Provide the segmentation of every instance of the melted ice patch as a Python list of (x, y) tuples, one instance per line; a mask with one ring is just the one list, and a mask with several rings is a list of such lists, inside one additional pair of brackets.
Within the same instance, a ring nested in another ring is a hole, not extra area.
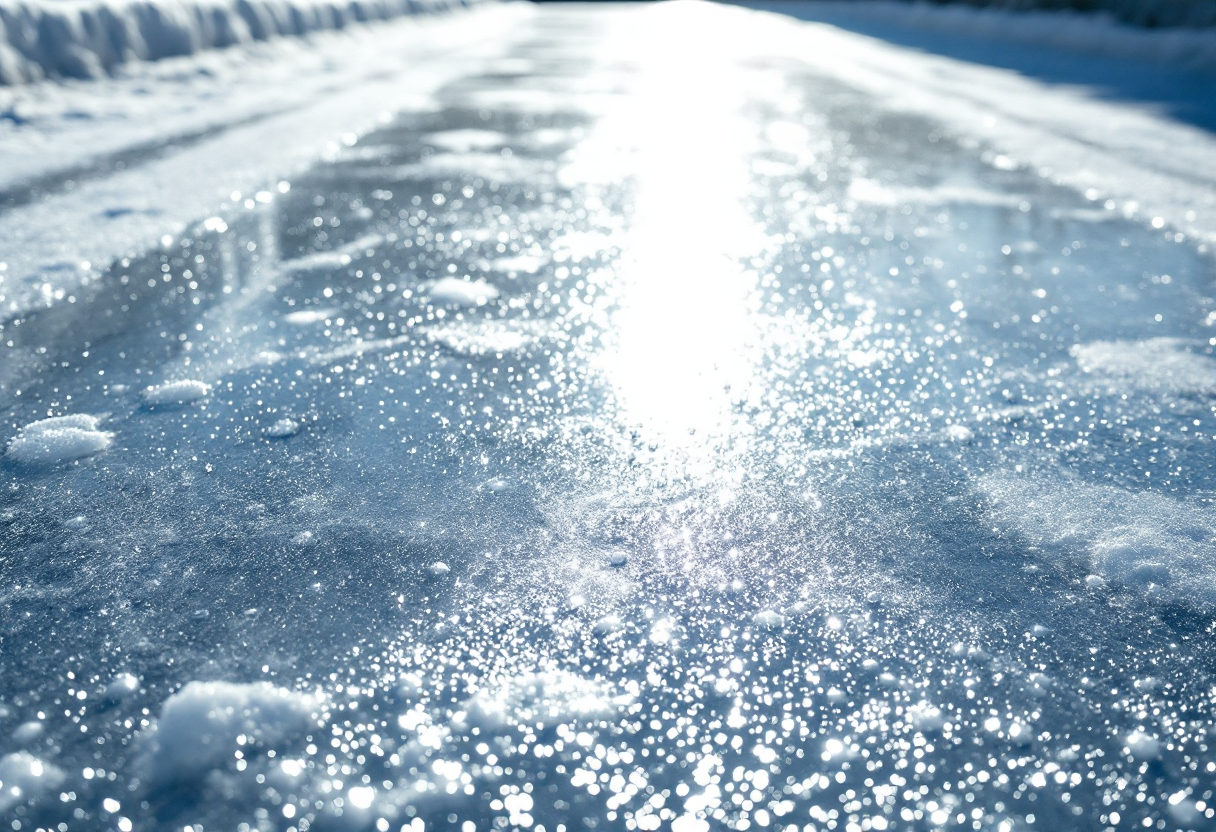
[(499, 290), (484, 280), (468, 280), (452, 277), (447, 277), (436, 281), (427, 288), (427, 294), (432, 303), (439, 305), (447, 305), (463, 307), (483, 306), (499, 297)]
[(1070, 352), (1083, 372), (1108, 382), (1130, 386), (1138, 389), (1182, 393), (1216, 393), (1216, 363), (1207, 357), (1191, 352), (1191, 343), (1181, 339), (1163, 337), (1137, 341), (1101, 341), (1072, 347)]
[(211, 385), (198, 380), (180, 380), (146, 388), (144, 395), (144, 401), (150, 405), (181, 405), (193, 403), (209, 395), (211, 391)]
[(9, 443), (7, 449), (7, 456), (15, 461), (26, 464), (52, 464), (66, 462), (100, 453), (110, 447), (113, 434), (98, 429), (101, 417), (85, 414), (76, 414), (65, 416), (48, 418), (25, 425)]
[(165, 701), (155, 728), (146, 738), (150, 746), (144, 759), (147, 778), (152, 782), (164, 786), (195, 781), (207, 772), (232, 759), (235, 751), (243, 747), (247, 758), (252, 745), (265, 750), (291, 747), (313, 728), (320, 703), (317, 697), (276, 687), (266, 682), (242, 684), (192, 681)]

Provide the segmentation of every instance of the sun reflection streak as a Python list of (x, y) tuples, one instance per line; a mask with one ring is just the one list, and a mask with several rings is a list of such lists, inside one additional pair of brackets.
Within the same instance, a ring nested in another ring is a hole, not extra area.
[(643, 66), (641, 87), (618, 116), (618, 127), (636, 138), (636, 203), (621, 262), (621, 294), (613, 346), (604, 355), (606, 373), (617, 396), (622, 420), (639, 428), (646, 443), (675, 452), (690, 471), (715, 468), (714, 456), (744, 437), (733, 417), (732, 401), (750, 385), (758, 361), (759, 327), (755, 279), (743, 266), (743, 256), (757, 251), (764, 241), (746, 206), (750, 185), (749, 153), (758, 139), (743, 116), (744, 81), (721, 56), (732, 36), (718, 23), (703, 19), (696, 33), (667, 31), (661, 21), (676, 19), (655, 14), (654, 43), (640, 44)]

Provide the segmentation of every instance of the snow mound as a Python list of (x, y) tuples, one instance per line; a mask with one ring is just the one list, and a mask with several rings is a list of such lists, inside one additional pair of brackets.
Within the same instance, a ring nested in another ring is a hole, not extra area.
[(447, 277), (434, 282), (427, 290), (428, 297), (433, 304), (466, 307), (482, 306), (500, 297), (498, 290), (484, 280), (467, 280), (451, 277)]
[(147, 776), (151, 782), (160, 786), (189, 782), (233, 759), (235, 750), (242, 750), (248, 758), (251, 746), (263, 751), (292, 745), (305, 736), (315, 724), (315, 715), (321, 702), (314, 696), (277, 687), (265, 682), (243, 684), (193, 681), (165, 700), (157, 723), (149, 737), (150, 748), (144, 760)]
[(0, 758), (0, 812), (6, 812), (11, 808), (58, 786), (64, 781), (64, 773), (56, 767), (42, 761), (25, 751), (20, 751)]
[(0, 85), (13, 85), (50, 77), (95, 78), (114, 72), (116, 68), (129, 61), (161, 59), (285, 36), (302, 36), (311, 32), (347, 28), (351, 25), (471, 5), (476, 0), (8, 0), (0, 6)]
[(100, 417), (84, 414), (48, 418), (25, 425), (9, 443), (7, 449), (7, 456), (16, 462), (33, 465), (62, 463), (94, 455), (110, 448), (113, 434), (98, 429)]
[(211, 386), (201, 381), (195, 380), (182, 380), (150, 387), (144, 393), (144, 401), (150, 405), (177, 405), (190, 404), (203, 398), (210, 394)]

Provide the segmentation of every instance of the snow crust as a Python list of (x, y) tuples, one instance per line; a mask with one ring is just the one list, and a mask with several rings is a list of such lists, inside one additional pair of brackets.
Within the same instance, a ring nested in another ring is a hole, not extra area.
[(352, 25), (470, 5), (477, 0), (9, 0), (0, 6), (0, 84), (12, 85), (50, 77), (97, 78), (114, 72), (119, 66), (132, 61), (161, 59), (285, 36), (303, 36), (313, 32), (346, 28)]
[(25, 425), (9, 443), (7, 449), (7, 456), (15, 461), (26, 464), (55, 464), (91, 456), (109, 448), (112, 441), (112, 433), (98, 429), (102, 417), (85, 414), (74, 414), (40, 420)]
[(234, 752), (244, 746), (256, 746), (264, 750), (290, 747), (309, 732), (321, 702), (314, 696), (277, 687), (267, 682), (239, 683), (191, 681), (164, 702), (156, 726), (146, 738), (148, 750), (144, 760), (147, 779), (161, 786), (191, 781), (233, 759)]

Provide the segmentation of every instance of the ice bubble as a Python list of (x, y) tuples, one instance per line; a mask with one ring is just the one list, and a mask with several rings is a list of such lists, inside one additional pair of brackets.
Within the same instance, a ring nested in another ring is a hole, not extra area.
[(100, 453), (110, 447), (113, 434), (97, 429), (102, 417), (83, 414), (46, 418), (25, 425), (9, 443), (7, 449), (7, 456), (17, 462), (25, 464), (52, 464), (66, 462)]
[(244, 742), (246, 756), (251, 745), (268, 749), (288, 746), (302, 739), (315, 725), (315, 714), (320, 704), (315, 696), (276, 687), (267, 682), (242, 684), (192, 681), (165, 701), (156, 724), (147, 738), (149, 749), (143, 761), (149, 781), (162, 787), (197, 782), (209, 771), (232, 759), (239, 743)]
[(1138, 728), (1125, 737), (1125, 750), (1133, 757), (1140, 760), (1147, 760), (1156, 758), (1160, 755), (1161, 747), (1160, 741)]
[(617, 550), (610, 553), (608, 560), (610, 566), (616, 568), (623, 567), (627, 562), (627, 556), (625, 552)]
[(6, 812), (13, 807), (40, 794), (58, 787), (65, 779), (64, 773), (56, 767), (39, 759), (24, 751), (20, 751), (0, 757), (0, 812)]
[(105, 689), (105, 696), (112, 701), (120, 701), (137, 692), (140, 686), (139, 679), (130, 673), (121, 673), (114, 677)]
[(451, 569), (447, 564), (441, 561), (437, 561), (426, 567), (426, 571), (429, 576), (433, 578), (439, 578), (445, 576), (450, 573)]
[(785, 617), (780, 613), (774, 610), (762, 610), (753, 616), (753, 623), (758, 627), (769, 630), (776, 630), (782, 628), (785, 623)]
[(495, 287), (483, 280), (466, 280), (454, 277), (446, 277), (432, 283), (427, 290), (428, 296), (433, 304), (467, 307), (482, 306), (499, 298), (499, 292)]
[(968, 443), (974, 439), (974, 432), (969, 428), (963, 425), (956, 425), (950, 425), (947, 429), (947, 436), (951, 441), (961, 443)]
[(301, 424), (295, 420), (288, 418), (284, 418), (278, 420), (268, 427), (263, 430), (263, 434), (269, 438), (286, 438), (295, 435), (301, 428)]
[(144, 401), (151, 406), (164, 405), (181, 405), (193, 403), (209, 395), (211, 391), (211, 385), (198, 380), (180, 380), (146, 388), (144, 395)]

